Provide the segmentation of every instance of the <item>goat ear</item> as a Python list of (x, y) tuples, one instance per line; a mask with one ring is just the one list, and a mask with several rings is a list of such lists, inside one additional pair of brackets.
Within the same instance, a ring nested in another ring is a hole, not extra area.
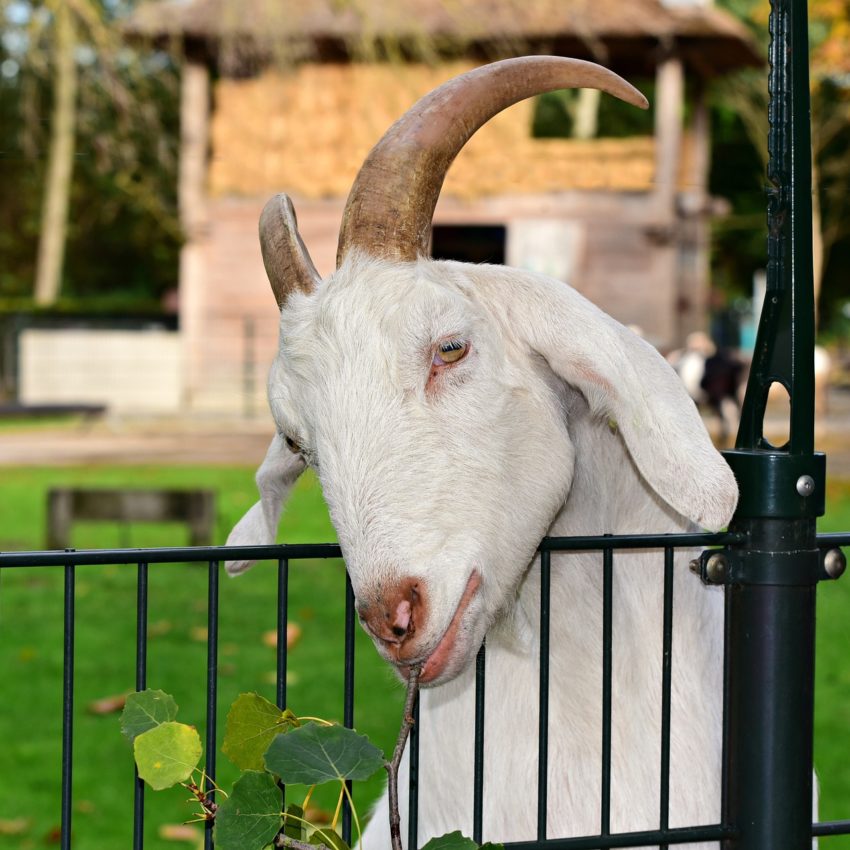
[[(280, 435), (276, 435), (273, 439), (263, 462), (257, 471), (256, 480), (261, 500), (254, 504), (239, 521), (227, 537), (226, 545), (237, 546), (270, 545), (275, 542), (279, 522), (284, 503), (305, 466), (303, 457), (290, 451)], [(226, 561), (225, 568), (230, 575), (236, 575), (246, 570), (254, 564), (253, 560)]]
[(679, 378), (655, 348), (596, 307), (567, 284), (514, 269), (497, 272), (505, 301), (507, 321), (529, 347), (546, 359), (552, 371), (583, 394), (593, 413), (615, 423), (640, 473), (656, 493), (676, 511), (703, 528), (717, 531), (729, 523), (737, 503), (738, 489), (733, 473), (711, 442), (696, 407)]

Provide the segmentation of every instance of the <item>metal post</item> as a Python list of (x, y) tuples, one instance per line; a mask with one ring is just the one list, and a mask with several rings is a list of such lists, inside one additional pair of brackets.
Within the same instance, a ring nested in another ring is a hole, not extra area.
[[(815, 518), (824, 513), (825, 457), (814, 452), (814, 307), (812, 277), (810, 144), (806, 0), (772, 0), (771, 14), (768, 245), (768, 286), (736, 448), (725, 455), (737, 477), (742, 497), (731, 529), (746, 534), (746, 543), (703, 556), (705, 579), (727, 585), (727, 735), (725, 753), (724, 823), (737, 834), (723, 846), (740, 850), (800, 850), (811, 847), (815, 592), (819, 571)], [(763, 425), (769, 387), (777, 381), (787, 389), (791, 400), (790, 441), (783, 447), (773, 447), (764, 436)]]

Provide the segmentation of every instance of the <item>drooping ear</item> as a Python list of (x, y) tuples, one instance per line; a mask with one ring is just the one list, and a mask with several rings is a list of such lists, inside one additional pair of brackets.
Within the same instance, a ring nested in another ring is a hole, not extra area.
[[(273, 439), (263, 462), (256, 473), (256, 481), (261, 500), (254, 504), (239, 521), (227, 537), (226, 546), (237, 546), (272, 545), (275, 541), (284, 502), (305, 466), (304, 457), (289, 450), (281, 436), (277, 434)], [(226, 561), (225, 568), (231, 576), (244, 572), (256, 562), (252, 560)]]
[(555, 373), (582, 393), (594, 414), (615, 422), (637, 468), (654, 491), (676, 511), (707, 530), (719, 530), (729, 523), (737, 503), (738, 489), (733, 473), (711, 442), (696, 407), (679, 378), (655, 348), (613, 319), (565, 283), (519, 270), (482, 267), (475, 277), (476, 287), (484, 296), (502, 302), (493, 306), (506, 315), (506, 324), (534, 351), (543, 357)]

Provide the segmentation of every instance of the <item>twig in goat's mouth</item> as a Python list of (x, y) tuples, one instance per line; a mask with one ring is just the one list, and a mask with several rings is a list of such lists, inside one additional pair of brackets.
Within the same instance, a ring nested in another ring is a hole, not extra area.
[(398, 789), (398, 772), (406, 742), (411, 729), (414, 725), (413, 710), (419, 687), (419, 678), (421, 670), (421, 666), (410, 667), (407, 683), (407, 694), (403, 711), (402, 723), (391, 761), (387, 762), (385, 766), (388, 773), (388, 788), (390, 827), (392, 850), (402, 850), (402, 846), (400, 834), (400, 823)]

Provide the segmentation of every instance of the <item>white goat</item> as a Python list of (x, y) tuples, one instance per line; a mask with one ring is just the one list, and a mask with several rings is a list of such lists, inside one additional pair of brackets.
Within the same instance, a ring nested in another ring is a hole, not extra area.
[[(729, 521), (738, 497), (734, 478), (707, 435), (678, 377), (654, 349), (561, 282), (514, 269), (425, 260), (434, 205), (447, 168), (466, 139), (493, 114), (526, 96), (562, 87), (596, 87), (643, 106), (643, 96), (604, 68), (575, 60), (533, 57), (489, 65), (448, 82), (414, 106), (371, 152), (353, 188), (342, 226), (338, 270), (321, 281), (298, 235), (290, 202), (279, 195), (263, 211), (261, 234), (265, 263), (280, 307), (280, 350), (269, 380), (270, 404), (279, 431), (257, 476), (261, 497), (227, 540), (232, 544), (272, 543), (288, 490), (308, 463), (318, 474), (350, 573), (361, 621), (382, 655), (405, 677), (407, 666), (422, 663), (419, 841), (457, 828), (472, 833), (473, 683), (472, 659), (487, 636), (485, 839), (518, 840), (536, 836), (539, 584), (535, 553), (542, 536), (719, 529)], [(602, 571), (598, 552), (553, 555), (548, 835), (598, 834), (601, 789)], [(611, 829), (657, 829), (659, 816), (662, 570), (660, 554), (630, 551), (614, 557), (613, 694)], [(722, 594), (706, 589), (684, 566), (689, 555), (682, 553), (675, 569), (670, 826), (719, 822), (720, 812)], [(363, 838), (367, 850), (390, 848), (385, 796)], [(234, 561), (232, 574), (250, 565)]]

